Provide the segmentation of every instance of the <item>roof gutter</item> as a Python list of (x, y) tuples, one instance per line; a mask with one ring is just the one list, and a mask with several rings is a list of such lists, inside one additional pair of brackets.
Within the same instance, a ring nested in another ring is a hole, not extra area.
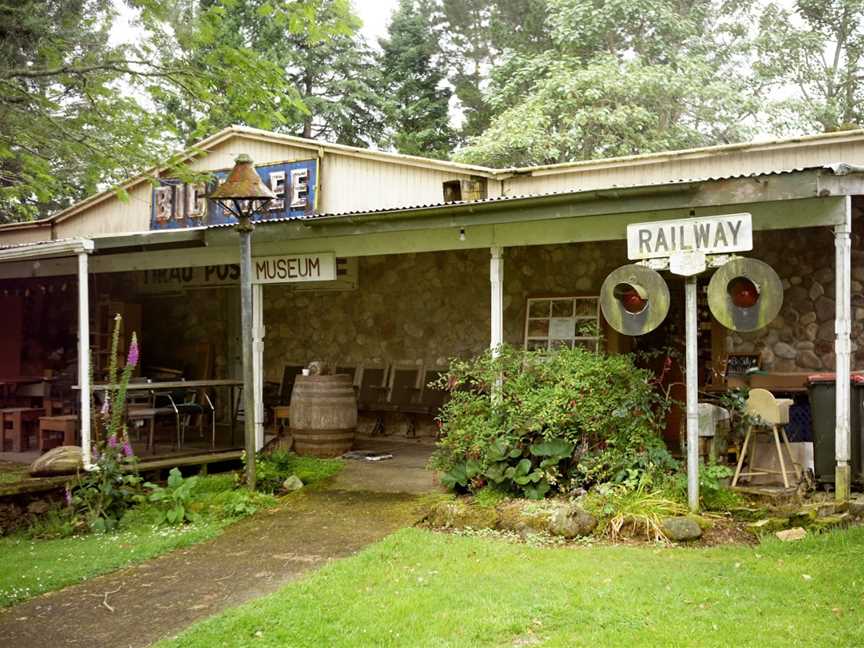
[(0, 249), (0, 262), (24, 261), (50, 258), (74, 256), (81, 253), (92, 253), (95, 245), (91, 239), (73, 239), (53, 242), (42, 242), (31, 244), (26, 244), (10, 248)]
[(701, 183), (676, 183), (676, 184), (601, 190), (577, 191), (536, 196), (510, 196), (472, 201), (454, 202), (435, 205), (321, 216), (297, 221), (308, 227), (325, 226), (333, 224), (356, 224), (377, 221), (386, 221), (408, 219), (429, 215), (439, 215), (443, 212), (450, 214), (471, 214), (477, 212), (493, 211), (517, 207), (528, 207), (540, 204), (547, 205), (562, 203), (585, 202), (604, 200), (618, 200), (624, 198), (687, 193), (698, 189)]

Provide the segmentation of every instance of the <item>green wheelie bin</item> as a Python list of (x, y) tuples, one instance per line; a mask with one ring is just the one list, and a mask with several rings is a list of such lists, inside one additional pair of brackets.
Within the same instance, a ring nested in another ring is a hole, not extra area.
[[(834, 373), (821, 373), (808, 376), (808, 392), (812, 416), (813, 441), (815, 476), (818, 483), (833, 484), (835, 480), (835, 465), (836, 378)], [(850, 430), (851, 448), (850, 461), (853, 481), (860, 482), (862, 478), (862, 410), (864, 406), (864, 375), (854, 373), (851, 377), (850, 394)]]

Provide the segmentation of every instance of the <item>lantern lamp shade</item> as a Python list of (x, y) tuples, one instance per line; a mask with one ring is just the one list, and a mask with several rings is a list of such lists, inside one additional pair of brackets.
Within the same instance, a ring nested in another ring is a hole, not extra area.
[(255, 169), (251, 157), (245, 154), (241, 154), (236, 158), (234, 167), (225, 181), (221, 184), (210, 194), (210, 198), (219, 202), (239, 200), (258, 201), (268, 201), (274, 199), (275, 195), (262, 181)]

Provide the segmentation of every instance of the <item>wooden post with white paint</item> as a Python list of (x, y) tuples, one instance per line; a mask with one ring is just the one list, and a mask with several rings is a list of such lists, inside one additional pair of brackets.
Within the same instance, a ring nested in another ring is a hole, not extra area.
[(92, 241), (84, 241), (81, 249), (78, 253), (78, 381), (80, 388), (80, 412), (82, 461), (85, 470), (90, 470), (92, 465), (91, 444), (91, 398), (89, 300), (89, 278), (88, 265), (89, 255), (93, 248)]
[(493, 357), (497, 357), (500, 353), (500, 348), (504, 341), (503, 324), (503, 247), (491, 247), (490, 270), (491, 304), (491, 318), (490, 347)]
[(835, 442), (835, 492), (837, 501), (849, 500), (851, 475), (850, 462), (851, 447), (850, 428), (850, 376), (851, 354), (851, 197), (847, 196), (845, 200), (845, 221), (834, 226), (836, 262), (835, 283), (836, 288), (835, 351), (836, 401)]
[(264, 442), (263, 368), (263, 357), (265, 330), (263, 318), (263, 285), (258, 283), (253, 285), (252, 308), (252, 338), (253, 354), (254, 396), (255, 403), (254, 416), (255, 438), (256, 451), (263, 448)]
[(697, 275), (685, 277), (685, 313), (686, 377), (686, 417), (688, 504), (691, 511), (698, 512), (699, 508), (699, 442), (698, 419), (698, 354), (697, 343), (698, 339), (697, 318)]

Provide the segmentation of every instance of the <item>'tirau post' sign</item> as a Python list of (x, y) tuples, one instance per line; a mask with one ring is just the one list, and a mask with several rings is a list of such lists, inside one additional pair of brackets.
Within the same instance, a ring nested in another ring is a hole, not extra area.
[(726, 215), (632, 224), (627, 226), (628, 258), (632, 260), (671, 257), (684, 252), (700, 252), (704, 254), (725, 254), (752, 250), (752, 219), (749, 213)]

